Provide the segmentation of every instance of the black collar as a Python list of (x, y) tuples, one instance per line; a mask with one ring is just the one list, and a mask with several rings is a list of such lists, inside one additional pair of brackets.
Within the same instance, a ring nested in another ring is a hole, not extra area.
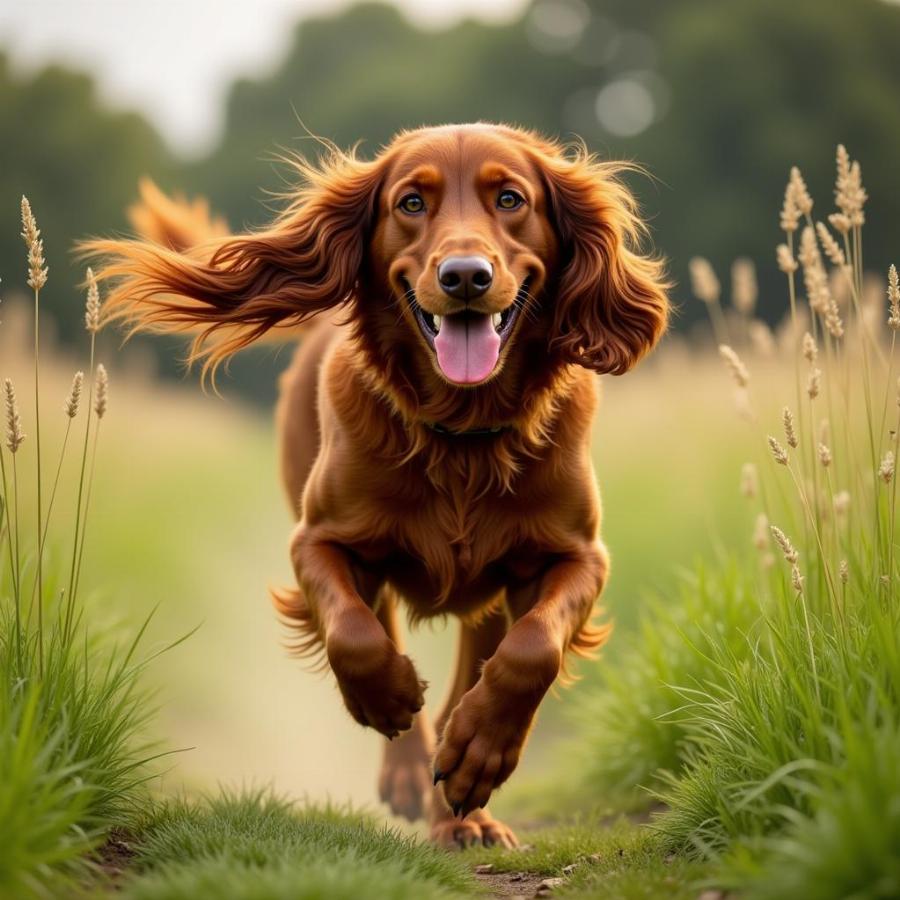
[(503, 431), (507, 430), (510, 426), (498, 426), (491, 428), (479, 428), (460, 431), (452, 430), (437, 422), (426, 422), (427, 427), (440, 434), (452, 436), (484, 436), (495, 435)]

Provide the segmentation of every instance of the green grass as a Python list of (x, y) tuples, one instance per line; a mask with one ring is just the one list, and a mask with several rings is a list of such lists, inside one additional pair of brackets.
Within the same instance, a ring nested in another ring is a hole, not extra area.
[[(23, 197), (24, 235), (30, 246), (30, 282), (34, 287), (34, 356), (28, 380), (21, 380), (19, 396), (33, 397), (33, 402), (20, 409), (12, 379), (4, 378), (4, 431), (0, 448), (0, 896), (21, 899), (70, 893), (90, 869), (87, 855), (113, 825), (134, 821), (151, 753), (142, 733), (151, 706), (139, 680), (145, 663), (137, 654), (143, 628), (125, 645), (117, 643), (113, 628), (87, 627), (77, 593), (100, 418), (106, 410), (91, 403), (93, 387), (84, 386), (79, 418), (77, 401), (82, 375), (76, 376), (63, 412), (60, 395), (52, 433), (63, 438), (41, 444), (41, 361), (39, 351), (39, 291), (46, 277), (37, 226)], [(72, 461), (76, 475), (62, 482), (77, 497), (72, 510), (57, 502), (57, 488), (74, 424), (80, 450)], [(54, 556), (48, 533), (53, 512), (63, 525), (57, 541), (68, 552)], [(98, 384), (105, 377), (98, 367)]]
[(133, 900), (201, 900), (221, 897), (227, 884), (227, 896), (239, 900), (279, 900), (283, 898), (356, 898), (375, 895), (393, 900), (439, 900), (471, 895), (477, 888), (475, 879), (459, 858), (377, 824), (372, 817), (338, 809), (297, 808), (267, 793), (247, 793), (238, 795), (224, 794), (199, 806), (188, 802), (170, 802), (154, 813), (137, 835), (139, 853), (134, 863), (136, 874), (123, 884), (121, 896)]
[(526, 850), (469, 849), (462, 856), (473, 864), (492, 864), (494, 872), (519, 872), (551, 877), (565, 877), (565, 884), (557, 889), (560, 897), (602, 897), (614, 900), (636, 900), (663, 896), (695, 899), (705, 869), (703, 865), (670, 853), (659, 836), (645, 826), (634, 824), (623, 818), (613, 821), (586, 816), (571, 824), (548, 827), (520, 833)]
[[(731, 458), (735, 488), (742, 463), (754, 459), (761, 474), (761, 489), (753, 495), (743, 541), (731, 549), (734, 562), (688, 580), (680, 590), (667, 589), (663, 601), (645, 608), (637, 635), (620, 650), (615, 671), (583, 695), (579, 733), (588, 756), (563, 782), (565, 796), (594, 807), (611, 798), (621, 807), (637, 802), (639, 785), (666, 805), (667, 811), (652, 823), (658, 846), (703, 863), (710, 882), (757, 897), (884, 898), (900, 895), (900, 831), (898, 731), (900, 724), (900, 601), (894, 460), (900, 447), (895, 339), (872, 338), (861, 324), (862, 281), (857, 232), (846, 244), (851, 266), (835, 275), (849, 280), (843, 335), (830, 336), (817, 313), (818, 352), (802, 356), (796, 348), (787, 361), (797, 369), (772, 391), (755, 385), (756, 358), (752, 359), (745, 451)], [(821, 284), (826, 275), (808, 237), (803, 240), (807, 284)], [(749, 548), (754, 515), (767, 515), (759, 529), (758, 556)], [(793, 437), (779, 405), (769, 403), (772, 395), (793, 406)], [(771, 538), (768, 523), (780, 525), (796, 549)], [(820, 391), (806, 391), (809, 377), (819, 368)], [(767, 433), (789, 448), (769, 452)], [(845, 490), (851, 498), (849, 509), (833, 500)], [(789, 275), (792, 297), (801, 288)]]

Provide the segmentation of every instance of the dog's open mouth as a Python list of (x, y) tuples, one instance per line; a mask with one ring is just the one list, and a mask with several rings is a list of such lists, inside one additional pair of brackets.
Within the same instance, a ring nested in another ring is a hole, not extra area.
[(486, 380), (496, 368), (502, 348), (512, 333), (527, 295), (529, 280), (525, 280), (514, 302), (500, 313), (488, 314), (466, 311), (446, 316), (436, 316), (422, 309), (411, 289), (407, 294), (420, 329), (426, 341), (435, 352), (440, 369), (449, 380), (463, 384), (473, 384)]

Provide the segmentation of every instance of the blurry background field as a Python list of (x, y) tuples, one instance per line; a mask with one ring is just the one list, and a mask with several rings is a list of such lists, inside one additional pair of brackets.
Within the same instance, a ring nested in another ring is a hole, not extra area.
[[(732, 413), (730, 393), (686, 285), (688, 259), (698, 252), (710, 257), (723, 277), (735, 256), (749, 256), (759, 265), (760, 314), (773, 324), (783, 311), (783, 281), (775, 266), (776, 211), (789, 167), (799, 160), (817, 197), (829, 196), (833, 145), (846, 140), (877, 188), (869, 209), (866, 267), (885, 272), (900, 212), (900, 122), (894, 113), (900, 78), (900, 7), (886, 2), (739, 0), (723, 5), (697, 0), (544, 0), (476, 5), (491, 20), (459, 19), (466, 7), (448, 3), (414, 22), (394, 6), (288, 3), (223, 7), (202, 2), (62, 4), (33, 0), (0, 9), (0, 289), (0, 375), (24, 373), (29, 365), (21, 243), (15, 223), (19, 196), (28, 193), (43, 227), (52, 274), (43, 298), (60, 344), (56, 393), (62, 403), (72, 368), (63, 359), (82, 342), (80, 273), (67, 251), (77, 237), (121, 230), (140, 175), (153, 175), (165, 189), (203, 195), (237, 227), (266, 217), (266, 189), (282, 185), (267, 157), (280, 147), (315, 152), (300, 126), (345, 145), (360, 140), (369, 153), (402, 126), (482, 118), (511, 121), (566, 136), (580, 134), (603, 156), (635, 158), (654, 176), (635, 180), (660, 251), (670, 258), (681, 310), (675, 332), (657, 356), (625, 379), (606, 379), (595, 444), (614, 570), (605, 603), (624, 634), (647, 596), (697, 559), (749, 544), (752, 521), (734, 501), (749, 439)], [(266, 587), (289, 580), (286, 546), (290, 521), (277, 481), (269, 399), (289, 351), (261, 350), (236, 361), (222, 400), (201, 395), (193, 378), (179, 381), (178, 345), (163, 340), (137, 341), (120, 351), (116, 335), (104, 335), (102, 357), (113, 374), (113, 399), (99, 465), (85, 576), (102, 616), (134, 623), (158, 605), (150, 636), (160, 642), (202, 627), (151, 671), (162, 695), (159, 733), (170, 746), (189, 748), (162, 779), (165, 790), (227, 782), (272, 783), (294, 795), (373, 801), (379, 739), (352, 725), (330, 680), (306, 673), (281, 650), (282, 633), (267, 601)], [(573, 691), (546, 707), (525, 770), (540, 776), (571, 728), (562, 711)], [(452, 639), (426, 630), (413, 638), (412, 651), (438, 700), (451, 659)], [(776, 367), (755, 366), (761, 394), (784, 379)], [(616, 657), (615, 637), (603, 661), (580, 668), (587, 680)]]

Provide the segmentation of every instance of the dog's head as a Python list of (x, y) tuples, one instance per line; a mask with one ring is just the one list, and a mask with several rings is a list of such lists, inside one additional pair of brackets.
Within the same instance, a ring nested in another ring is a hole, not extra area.
[(195, 340), (195, 353), (216, 363), (275, 327), (294, 325), (329, 308), (344, 306), (372, 343), (415, 357), (420, 367), (454, 388), (473, 388), (499, 379), (511, 358), (540, 365), (542, 357), (618, 375), (626, 371), (651, 348), (665, 329), (668, 307), (661, 263), (635, 249), (642, 230), (631, 195), (617, 178), (618, 165), (598, 162), (581, 148), (570, 149), (516, 128), (478, 124), (425, 128), (401, 134), (373, 161), (334, 151), (317, 164), (298, 163), (306, 183), (279, 218), (262, 232), (219, 239), (181, 253), (137, 242), (95, 246), (114, 256), (104, 275), (125, 277), (111, 296), (111, 311), (149, 325), (203, 329)]

